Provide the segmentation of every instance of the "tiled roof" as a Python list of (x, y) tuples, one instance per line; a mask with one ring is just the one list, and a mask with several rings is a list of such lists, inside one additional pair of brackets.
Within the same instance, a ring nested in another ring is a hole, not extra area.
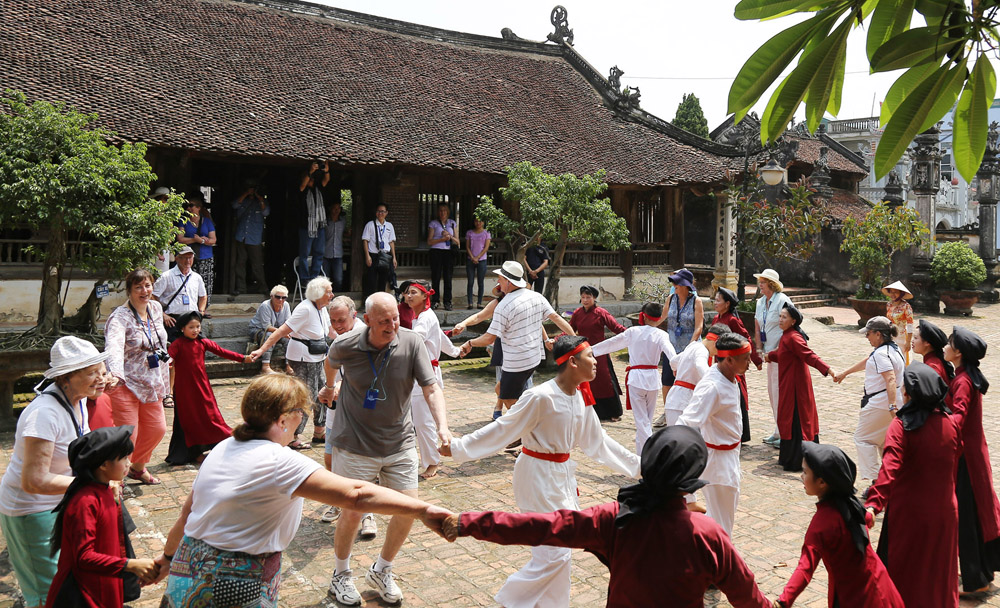
[(834, 220), (841, 222), (848, 217), (853, 217), (858, 220), (862, 219), (872, 208), (872, 204), (859, 195), (855, 193), (840, 189), (833, 189), (833, 195), (829, 198), (824, 197), (815, 199), (817, 203), (823, 206)]
[(570, 47), (447, 32), (307, 4), (275, 0), (254, 3), (225, 0), (5, 0), (0, 23), (0, 69), (4, 86), (24, 91), (30, 99), (59, 100), (100, 115), (100, 123), (129, 140), (212, 153), (294, 159), (329, 158), (346, 165), (400, 164), (498, 174), (515, 161), (527, 160), (551, 172), (590, 172), (606, 168), (609, 183), (653, 186), (722, 181), (735, 160), (714, 142), (696, 143), (640, 116), (625, 120), (611, 110)]
[(860, 175), (867, 175), (866, 171), (844, 155), (828, 142), (820, 139), (795, 135), (790, 132), (785, 135), (799, 140), (799, 146), (796, 155), (796, 161), (813, 165), (820, 156), (820, 148), (825, 147), (829, 148), (827, 156), (828, 165), (831, 171), (838, 171)]

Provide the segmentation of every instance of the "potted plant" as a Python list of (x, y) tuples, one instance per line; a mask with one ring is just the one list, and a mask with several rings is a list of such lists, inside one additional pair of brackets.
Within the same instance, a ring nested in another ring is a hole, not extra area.
[(986, 271), (984, 262), (974, 251), (963, 242), (949, 242), (939, 248), (932, 259), (930, 273), (937, 289), (939, 298), (945, 305), (944, 314), (971, 316), (973, 306), (978, 300), (979, 293), (972, 290), (986, 279)]
[(859, 327), (864, 325), (871, 317), (885, 314), (887, 300), (880, 290), (892, 273), (892, 259), (895, 253), (915, 246), (925, 246), (929, 232), (916, 211), (906, 207), (891, 208), (879, 202), (861, 220), (851, 217), (845, 218), (842, 228), (843, 239), (840, 250), (850, 254), (849, 263), (859, 282), (859, 287), (854, 297), (847, 298), (859, 316)]

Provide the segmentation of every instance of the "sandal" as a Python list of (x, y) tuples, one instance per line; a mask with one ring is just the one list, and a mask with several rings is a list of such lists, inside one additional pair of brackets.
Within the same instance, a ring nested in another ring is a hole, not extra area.
[(168, 394), (163, 398), (162, 403), (163, 407), (168, 409), (174, 407), (174, 400), (172, 395)]
[(141, 471), (137, 472), (133, 469), (130, 468), (126, 476), (131, 479), (140, 481), (144, 485), (158, 485), (162, 482), (158, 478), (154, 476), (144, 467)]
[(312, 444), (325, 444), (325, 435), (321, 436), (314, 436), (312, 439)]
[(310, 444), (302, 442), (298, 440), (296, 440), (287, 445), (288, 447), (294, 450), (305, 450), (313, 448)]

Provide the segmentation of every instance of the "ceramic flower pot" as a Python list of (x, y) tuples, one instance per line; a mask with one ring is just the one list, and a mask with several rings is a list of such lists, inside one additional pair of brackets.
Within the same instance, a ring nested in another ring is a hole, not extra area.
[(876, 316), (884, 316), (886, 313), (887, 300), (866, 300), (849, 297), (848, 300), (853, 309), (857, 312), (859, 316), (858, 327), (864, 327), (869, 319)]
[(938, 293), (939, 298), (945, 305), (944, 312), (946, 315), (957, 316), (970, 316), (973, 312), (972, 307), (978, 301), (980, 293), (976, 291), (954, 290), (943, 290)]

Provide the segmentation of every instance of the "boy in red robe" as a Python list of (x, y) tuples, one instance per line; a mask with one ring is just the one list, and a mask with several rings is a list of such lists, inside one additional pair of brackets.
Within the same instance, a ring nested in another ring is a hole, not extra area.
[(57, 571), (49, 591), (46, 608), (110, 608), (124, 606), (124, 597), (122, 573), (133, 573), (146, 583), (157, 576), (158, 568), (152, 559), (127, 559), (125, 553), (122, 513), (109, 482), (123, 480), (129, 466), (128, 455), (132, 453), (132, 426), (100, 428), (74, 440), (68, 448), (68, 456), (75, 477), (60, 503), (54, 510), (58, 513), (52, 539), (52, 553), (60, 551)]
[(621, 489), (616, 502), (599, 505), (582, 511), (560, 510), (550, 513), (469, 512), (451, 516), (444, 523), (445, 538), (451, 541), (458, 536), (468, 536), (500, 544), (542, 545), (581, 548), (592, 553), (610, 569), (607, 605), (622, 608), (657, 606), (672, 608), (701, 608), (704, 604), (704, 594), (710, 585), (718, 586), (735, 608), (768, 608), (772, 605), (758, 588), (753, 575), (731, 543), (725, 531), (709, 517), (687, 510), (684, 495), (703, 487), (706, 483), (697, 477), (705, 470), (708, 449), (697, 430), (683, 426), (669, 426), (654, 433), (644, 446), (641, 461), (641, 482)]
[(903, 602), (884, 566), (869, 544), (864, 507), (855, 495), (856, 465), (841, 449), (830, 445), (807, 443), (803, 446), (804, 452), (802, 479), (806, 494), (818, 497), (817, 510), (807, 530), (799, 563), (780, 597), (775, 603), (776, 608), (789, 608), (809, 583), (821, 559), (829, 572), (828, 603), (829, 608), (903, 608)]

